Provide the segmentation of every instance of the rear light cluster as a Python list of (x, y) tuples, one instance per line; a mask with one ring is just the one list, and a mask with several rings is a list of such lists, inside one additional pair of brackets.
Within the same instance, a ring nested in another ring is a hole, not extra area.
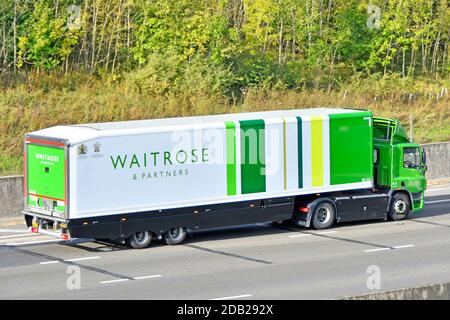
[(69, 240), (71, 239), (67, 229), (67, 225), (65, 224), (60, 224), (61, 228), (60, 237), (62, 240)]
[(307, 207), (299, 207), (298, 210), (300, 213), (309, 213), (310, 211), (311, 210)]
[(52, 225), (52, 228), (49, 228), (49, 221), (44, 221), (44, 223), (40, 224), (40, 223), (36, 217), (35, 217), (32, 222), (32, 226), (29, 227), (29, 231), (33, 233), (39, 233), (57, 237), (63, 240), (70, 240), (71, 238), (69, 233), (67, 229), (67, 223), (60, 223), (55, 221)]
[(61, 233), (60, 238), (63, 240), (69, 240), (70, 238), (69, 234), (65, 233)]

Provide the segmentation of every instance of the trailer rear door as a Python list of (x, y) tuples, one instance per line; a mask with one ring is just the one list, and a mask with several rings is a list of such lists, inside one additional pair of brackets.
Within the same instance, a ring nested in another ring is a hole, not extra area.
[(63, 217), (66, 210), (66, 161), (64, 144), (55, 143), (50, 145), (27, 143), (25, 151), (25, 157), (26, 163), (25, 170), (25, 191), (26, 203), (29, 209), (43, 214), (47, 214), (52, 216)]

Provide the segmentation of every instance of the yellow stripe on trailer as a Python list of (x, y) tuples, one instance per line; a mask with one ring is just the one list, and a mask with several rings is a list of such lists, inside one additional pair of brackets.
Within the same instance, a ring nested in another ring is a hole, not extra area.
[(323, 120), (321, 116), (311, 116), (310, 120), (311, 124), (311, 139), (312, 173), (312, 187), (324, 185), (324, 178), (323, 143)]

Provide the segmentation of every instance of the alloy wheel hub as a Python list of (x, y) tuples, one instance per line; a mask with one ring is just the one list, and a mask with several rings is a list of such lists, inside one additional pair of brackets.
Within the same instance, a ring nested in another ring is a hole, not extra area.
[(394, 209), (396, 213), (401, 214), (405, 213), (406, 209), (406, 203), (402, 200), (397, 200), (394, 205)]

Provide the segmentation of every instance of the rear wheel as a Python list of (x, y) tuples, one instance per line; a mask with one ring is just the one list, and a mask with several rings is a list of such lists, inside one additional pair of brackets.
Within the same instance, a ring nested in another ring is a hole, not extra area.
[(335, 210), (333, 205), (329, 202), (322, 202), (317, 205), (314, 211), (312, 219), (312, 224), (313, 228), (318, 230), (323, 229), (329, 228), (334, 224), (335, 218)]
[(395, 221), (403, 220), (404, 219), (409, 215), (410, 209), (410, 204), (409, 197), (404, 193), (397, 193), (393, 195), (388, 215), (390, 220)]
[(132, 235), (126, 239), (126, 243), (131, 247), (135, 249), (140, 249), (148, 247), (151, 243), (152, 239), (152, 233), (148, 231), (144, 231), (142, 232), (138, 232)]
[(176, 227), (178, 228), (173, 228), (168, 231), (164, 234), (164, 239), (166, 243), (167, 244), (172, 245), (176, 245), (180, 244), (185, 240), (187, 233), (185, 228), (181, 227)]

